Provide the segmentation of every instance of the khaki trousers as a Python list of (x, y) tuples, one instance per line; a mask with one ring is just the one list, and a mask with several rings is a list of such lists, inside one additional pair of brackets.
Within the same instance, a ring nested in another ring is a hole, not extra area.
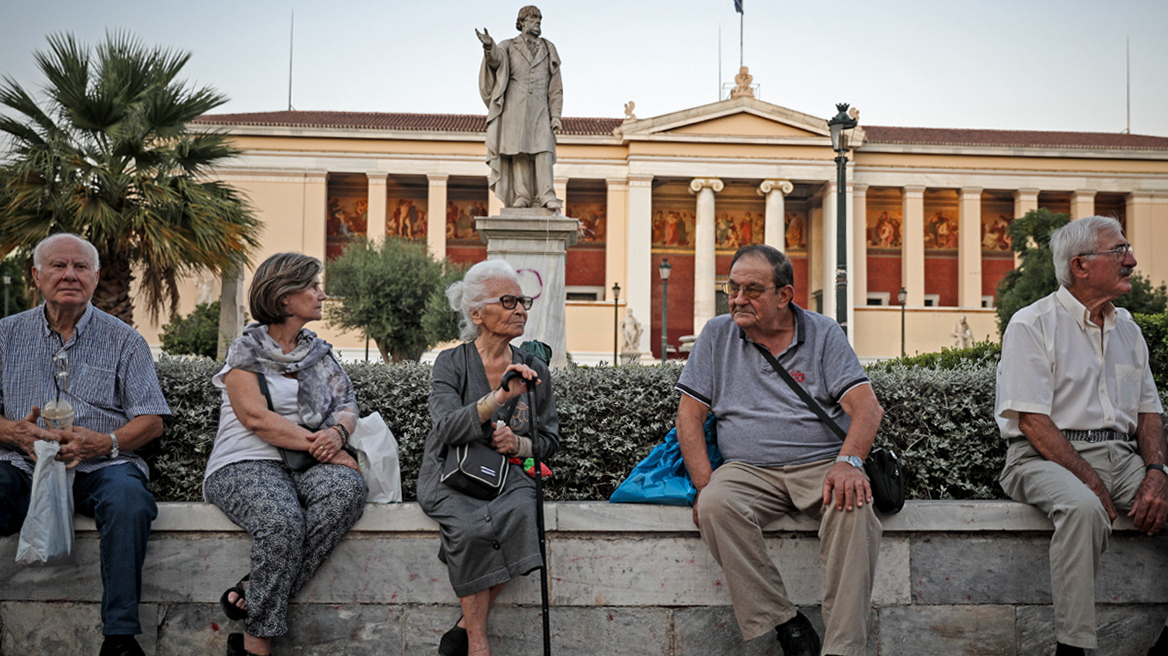
[[(1003, 488), (1014, 500), (1036, 506), (1050, 517), (1055, 524), (1049, 554), (1057, 641), (1068, 645), (1092, 649), (1097, 648), (1094, 581), (1101, 554), (1106, 550), (1112, 526), (1100, 500), (1088, 487), (1067, 469), (1040, 456), (1028, 441), (1010, 445), (1000, 482)], [(1123, 514), (1130, 510), (1136, 493), (1145, 476), (1145, 466), (1135, 442), (1110, 441), (1094, 443), (1073, 441), (1072, 446), (1093, 467), (1108, 489), (1117, 512)]]
[(762, 527), (781, 516), (797, 510), (821, 521), (819, 533), (823, 594), (822, 614), (826, 627), (823, 652), (843, 656), (857, 656), (864, 653), (871, 598), (882, 527), (870, 504), (853, 511), (837, 511), (835, 505), (822, 506), (822, 482), (835, 461), (829, 460), (797, 466), (766, 468), (730, 461), (714, 471), (710, 482), (697, 499), (701, 535), (715, 560), (723, 569), (740, 629), (746, 641), (757, 637), (796, 616), (796, 607), (789, 601), (780, 573), (767, 554)]

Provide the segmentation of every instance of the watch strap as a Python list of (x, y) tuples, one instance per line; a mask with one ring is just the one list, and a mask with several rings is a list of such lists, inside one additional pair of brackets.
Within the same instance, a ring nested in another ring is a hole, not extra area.
[(1168, 467), (1164, 464), (1158, 463), (1154, 463), (1146, 466), (1146, 473), (1150, 473), (1153, 469), (1158, 470), (1167, 475), (1168, 475)]
[(111, 451), (109, 457), (112, 458), (116, 458), (120, 455), (120, 451), (118, 439), (114, 433), (110, 432), (108, 435), (111, 437), (112, 445)]

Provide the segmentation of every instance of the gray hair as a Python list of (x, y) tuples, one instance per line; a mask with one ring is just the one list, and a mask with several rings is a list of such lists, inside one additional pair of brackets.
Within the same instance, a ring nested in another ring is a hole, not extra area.
[(1115, 218), (1100, 216), (1091, 216), (1072, 221), (1056, 230), (1051, 236), (1050, 242), (1056, 278), (1062, 287), (1071, 287), (1074, 281), (1071, 271), (1071, 261), (1075, 257), (1098, 250), (1100, 243), (1100, 234), (1105, 233), (1123, 236), (1122, 227)]
[(97, 249), (87, 240), (76, 234), (63, 232), (53, 234), (43, 239), (34, 247), (33, 258), (34, 267), (40, 270), (45, 253), (52, 244), (64, 238), (71, 238), (79, 242), (88, 253), (91, 259), (94, 270), (100, 270), (100, 262)]
[(518, 275), (512, 266), (503, 259), (492, 259), (477, 263), (468, 270), (461, 281), (456, 282), (449, 286), (445, 292), (452, 309), (460, 313), (460, 338), (465, 342), (473, 341), (478, 336), (478, 327), (474, 324), (471, 313), (483, 307), (482, 301), (488, 297), (487, 282), (502, 279), (518, 283)]
[(516, 22), (516, 30), (523, 31), (523, 24), (528, 17), (533, 16), (539, 16), (542, 20), (542, 15), (539, 9), (533, 5), (528, 5), (523, 7), (519, 10)]

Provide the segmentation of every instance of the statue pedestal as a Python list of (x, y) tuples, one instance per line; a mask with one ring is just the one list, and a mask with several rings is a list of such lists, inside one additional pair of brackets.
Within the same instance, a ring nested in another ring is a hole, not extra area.
[(517, 270), (523, 293), (536, 300), (529, 314), (525, 334), (517, 341), (538, 340), (550, 345), (553, 352), (552, 367), (567, 366), (565, 309), (566, 305), (565, 276), (566, 248), (575, 244), (578, 236), (579, 222), (551, 210), (540, 208), (503, 208), (498, 216), (481, 217), (476, 220), (476, 229), (487, 244), (488, 259), (504, 259)]

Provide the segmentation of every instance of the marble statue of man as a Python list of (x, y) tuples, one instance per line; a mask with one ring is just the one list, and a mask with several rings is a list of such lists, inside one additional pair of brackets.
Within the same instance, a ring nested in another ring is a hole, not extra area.
[(559, 56), (553, 43), (540, 37), (542, 13), (534, 6), (525, 6), (519, 11), (516, 26), (522, 34), (497, 44), (485, 30), (476, 33), (485, 50), (479, 76), (480, 93), (488, 108), (486, 142), (490, 169), (489, 186), (503, 202), (505, 207), (542, 207), (558, 211), (563, 205), (555, 196), (553, 169), (555, 158), (555, 133), (561, 129), (562, 91)]
[(643, 333), (643, 327), (640, 321), (633, 316), (633, 308), (629, 307), (626, 316), (621, 323), (621, 329), (623, 340), (622, 351), (627, 353), (639, 351), (640, 347), (640, 340)]

